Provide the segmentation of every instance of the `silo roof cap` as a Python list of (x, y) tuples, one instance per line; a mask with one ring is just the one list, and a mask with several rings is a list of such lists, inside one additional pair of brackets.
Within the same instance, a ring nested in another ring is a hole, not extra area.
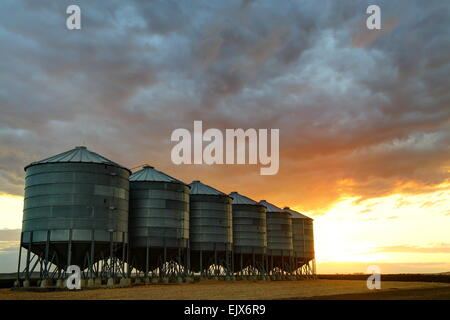
[(259, 205), (258, 202), (254, 201), (254, 200), (240, 194), (234, 191), (228, 195), (234, 200), (232, 200), (232, 204), (246, 204), (255, 205)]
[(24, 168), (26, 170), (28, 167), (41, 164), (58, 163), (90, 163), (110, 165), (128, 170), (131, 173), (129, 169), (98, 154), (89, 150), (84, 146), (76, 146), (75, 148), (64, 152), (39, 161), (33, 162)]
[(130, 181), (147, 181), (162, 182), (166, 182), (177, 183), (186, 185), (185, 183), (162, 172), (157, 170), (153, 167), (149, 165), (144, 165), (142, 169), (133, 173), (129, 178)]
[(284, 207), (284, 209), (283, 210), (290, 213), (292, 218), (299, 219), (308, 219), (313, 220), (313, 219), (301, 213), (291, 209), (288, 207)]
[(227, 196), (226, 194), (212, 187), (202, 183), (198, 180), (195, 180), (190, 184), (189, 185), (191, 188), (190, 194), (212, 195), (222, 195)]
[(268, 213), (269, 212), (286, 212), (286, 211), (270, 203), (265, 200), (262, 200), (258, 203), (266, 207)]

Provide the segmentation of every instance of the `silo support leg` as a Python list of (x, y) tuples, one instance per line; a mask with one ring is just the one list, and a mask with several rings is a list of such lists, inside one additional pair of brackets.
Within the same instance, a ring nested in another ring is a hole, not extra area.
[(316, 279), (317, 279), (316, 265), (316, 261), (314, 258), (312, 262), (313, 266), (313, 278)]
[(244, 275), (243, 274), (244, 271), (243, 270), (243, 255), (241, 251), (240, 256), (240, 274), (242, 280)]
[(190, 251), (188, 246), (186, 249), (185, 255), (186, 253), (186, 266), (185, 270), (186, 276), (190, 276), (191, 269), (190, 262)]
[(231, 274), (234, 280), (235, 280), (234, 275), (235, 277), (235, 265), (234, 252), (232, 252), (231, 255)]
[(19, 251), (18, 263), (17, 274), (17, 279), (15, 285), (15, 287), (20, 287), (20, 276), (21, 258), (22, 248), (23, 232), (21, 232), (20, 244)]
[(68, 248), (67, 265), (66, 270), (67, 272), (67, 268), (71, 265), (72, 247), (72, 230), (69, 231), (69, 237)]
[(264, 271), (264, 275), (267, 276), (268, 274), (268, 258), (266, 254), (263, 254)]
[(229, 251), (228, 262), (228, 274), (231, 278), (229, 279), (232, 279), (232, 277), (234, 274), (233, 257), (233, 252), (231, 251)]
[(163, 265), (163, 277), (166, 277), (167, 275), (166, 268), (167, 268), (166, 264), (167, 260), (167, 249), (165, 245), (164, 248), (163, 263), (162, 261)]
[(191, 275), (190, 258), (190, 253), (189, 248), (186, 248), (185, 251), (185, 262), (186, 260), (185, 269), (185, 276), (189, 278), (189, 282), (190, 280)]
[(50, 229), (49, 231), (48, 229), (47, 234), (45, 249), (44, 264), (43, 277), (46, 279), (48, 279), (49, 258), (49, 253), (50, 235)]
[(203, 274), (203, 263), (202, 259), (203, 257), (202, 250), (200, 250), (200, 260), (199, 258), (200, 262), (200, 278), (202, 278)]
[(94, 278), (94, 269), (95, 251), (95, 244), (94, 237), (92, 236), (90, 252), (90, 258), (89, 269), (90, 273), (89, 278), (92, 279)]
[(31, 239), (29, 244), (28, 247), (26, 261), (26, 271), (25, 280), (28, 281), (30, 280), (30, 272), (29, 274), (30, 268), (30, 262), (31, 264), (30, 257), (32, 246), (32, 239)]
[(270, 266), (271, 274), (273, 274), (273, 267), (274, 269), (273, 262), (273, 255), (271, 255), (271, 262)]
[(255, 268), (256, 264), (256, 260), (254, 251), (252, 250), (253, 251), (252, 254), (252, 268), (253, 266), (252, 275), (255, 276), (256, 276)]
[(145, 277), (148, 277), (149, 267), (149, 245), (148, 240), (147, 238), (146, 249), (146, 262), (145, 273)]
[(267, 262), (267, 258), (266, 254), (264, 254), (262, 255), (263, 263), (263, 275), (266, 276), (267, 276), (267, 271), (268, 267)]
[(113, 231), (111, 231), (110, 234), (110, 246), (108, 272), (108, 277), (107, 286), (113, 286), (114, 284), (114, 266), (113, 239)]
[(214, 270), (213, 268), (214, 272), (214, 276), (216, 277), (218, 276), (217, 267), (217, 252), (215, 244), (214, 245)]
[(40, 256), (36, 255), (34, 255), (30, 261), (30, 265), (32, 263), (35, 257), (36, 257), (36, 261), (35, 261), (33, 266), (29, 271), (29, 276), (33, 273), (36, 267), (40, 262), (41, 261)]
[(120, 262), (119, 261), (121, 268), (122, 278), (126, 278), (125, 267), (126, 247), (126, 241), (125, 236), (126, 236), (124, 232), (121, 234), (123, 235), (122, 238), (122, 258)]
[[(130, 259), (130, 247), (128, 235), (127, 233), (127, 256), (126, 260), (127, 276), (129, 278), (131, 278), (131, 274)], [(130, 281), (129, 283), (131, 283)]]
[[(126, 278), (128, 278), (130, 277), (129, 266), (129, 255), (130, 251), (129, 238), (128, 231), (127, 233), (123, 233), (125, 234), (126, 242), (125, 247), (126, 245), (126, 255), (124, 263), (124, 269), (126, 274)], [(127, 283), (129, 283), (130, 285), (129, 279)]]
[(177, 270), (177, 277), (179, 277), (183, 274), (181, 274), (181, 269), (180, 267), (182, 263), (181, 254), (181, 248), (178, 248), (178, 259), (176, 268)]
[(51, 279), (54, 279), (56, 274), (57, 273), (59, 269), (58, 265), (58, 256), (56, 252), (53, 252), (52, 255), (52, 257), (50, 261), (50, 265), (49, 270), (50, 270), (52, 264), (54, 265), (54, 269), (50, 276)]

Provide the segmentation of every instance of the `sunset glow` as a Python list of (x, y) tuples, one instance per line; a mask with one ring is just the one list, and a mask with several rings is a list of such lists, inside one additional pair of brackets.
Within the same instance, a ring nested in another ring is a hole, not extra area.
[[(437, 191), (415, 195), (397, 194), (362, 201), (357, 197), (344, 196), (323, 214), (316, 215), (312, 212), (303, 212), (300, 206), (293, 208), (314, 218), (315, 244), (318, 272), (330, 273), (343, 272), (365, 272), (367, 267), (372, 264), (387, 265), (390, 272), (400, 272), (404, 269), (404, 265), (409, 265), (408, 272), (433, 272), (450, 268), (450, 241), (449, 237), (450, 215), (450, 187), (447, 182), (436, 187)], [(7, 214), (0, 219), (0, 229), (20, 229), (23, 204), (23, 197), (2, 194), (0, 198), (0, 206)], [(17, 247), (17, 241), (0, 241), (0, 249)]]
[(443, 271), (450, 266), (450, 241), (449, 237), (450, 215), (450, 189), (448, 184), (442, 184), (433, 192), (415, 195), (393, 194), (389, 196), (360, 201), (357, 197), (342, 199), (323, 215), (315, 217), (315, 226), (316, 248), (319, 270), (322, 263), (328, 263), (326, 269), (329, 270), (330, 262), (360, 263), (356, 265), (352, 272), (363, 272), (361, 263), (371, 264), (389, 263), (394, 264), (409, 264), (419, 272), (427, 271), (427, 264), (442, 263)]

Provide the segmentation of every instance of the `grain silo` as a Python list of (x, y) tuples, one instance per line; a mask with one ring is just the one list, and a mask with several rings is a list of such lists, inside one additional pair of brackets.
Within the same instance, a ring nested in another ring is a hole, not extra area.
[(152, 278), (152, 282), (175, 280), (180, 283), (188, 274), (189, 265), (189, 187), (185, 183), (157, 170), (147, 165), (130, 176), (130, 205), (129, 222), (130, 244), (130, 262), (133, 268), (144, 273), (144, 277), (147, 282)]
[(226, 194), (198, 181), (193, 181), (190, 185), (190, 237), (191, 267), (193, 271), (200, 272), (200, 277), (207, 276), (217, 278), (225, 274), (225, 279), (228, 280), (232, 274), (232, 247), (233, 243), (232, 234), (232, 209), (231, 198)]
[(68, 151), (30, 164), (26, 168), (23, 221), (19, 259), (19, 272), (22, 248), (26, 248), (26, 265), (23, 272), (24, 286), (30, 286), (30, 276), (35, 270), (36, 265), (40, 265), (41, 286), (50, 286), (55, 279), (57, 286), (62, 286), (68, 266), (73, 265), (79, 266), (83, 273), (83, 278), (89, 278), (88, 285), (100, 285), (102, 279), (108, 278), (108, 285), (113, 285), (120, 275), (124, 280), (127, 276), (126, 263), (128, 252), (128, 203), (130, 170), (81, 146)]
[(315, 257), (314, 246), (313, 223), (313, 219), (289, 208), (285, 206), (284, 210), (290, 213), (292, 218), (293, 244), (295, 266), (294, 266), (296, 275), (300, 277), (309, 277), (315, 275)]
[(288, 274), (292, 273), (293, 259), (292, 226), (292, 221), (290, 213), (262, 199), (259, 203), (266, 207), (267, 225), (267, 238), (268, 248), (267, 252), (268, 262), (267, 260), (269, 275), (274, 279), (286, 279)]
[(266, 273), (266, 259), (267, 241), (266, 218), (266, 208), (257, 202), (236, 192), (233, 192), (229, 195), (232, 199), (233, 240), (234, 271), (238, 273), (241, 278), (260, 279), (265, 279)]

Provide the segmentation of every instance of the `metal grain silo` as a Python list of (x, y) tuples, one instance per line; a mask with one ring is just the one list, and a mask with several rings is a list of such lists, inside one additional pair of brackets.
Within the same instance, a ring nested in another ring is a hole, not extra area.
[(143, 272), (147, 281), (151, 270), (155, 282), (158, 275), (164, 282), (174, 277), (179, 283), (187, 274), (189, 259), (189, 187), (185, 183), (157, 170), (147, 165), (130, 176), (130, 199), (129, 230), (131, 253), (130, 263), (136, 269)]
[(267, 241), (266, 218), (266, 208), (257, 202), (236, 192), (233, 192), (228, 195), (232, 198), (233, 236), (233, 245), (234, 271), (239, 273), (241, 277), (249, 276), (254, 277), (260, 276), (262, 278), (266, 272), (266, 259)]
[(233, 243), (232, 228), (232, 210), (231, 199), (228, 195), (198, 181), (193, 181), (190, 185), (190, 238), (191, 260), (191, 267), (195, 272), (200, 272), (201, 276), (206, 275), (217, 277), (220, 275), (226, 274), (226, 280), (232, 274), (232, 247)]
[(267, 223), (267, 238), (268, 248), (267, 252), (268, 258), (268, 268), (270, 273), (274, 278), (278, 279), (282, 276), (292, 271), (293, 255), (292, 230), (292, 221), (290, 213), (262, 199), (259, 203), (266, 207)]
[(309, 276), (315, 274), (315, 262), (313, 228), (313, 219), (289, 208), (285, 206), (284, 210), (290, 213), (292, 218), (293, 244), (295, 263), (295, 271), (298, 276)]
[[(127, 274), (124, 265), (127, 257), (128, 229), (128, 203), (130, 170), (108, 159), (81, 146), (46, 159), (32, 163), (26, 167), (24, 205), (21, 247), (28, 249), (26, 260), (25, 277), (27, 282), (38, 260), (42, 265), (41, 270), (42, 286), (48, 285), (52, 279), (60, 279), (57, 285), (62, 285), (62, 279), (69, 265), (77, 265), (84, 271), (83, 275), (90, 278), (90, 284), (94, 285), (94, 280), (107, 277), (110, 285), (114, 283), (114, 278), (119, 274), (126, 278)], [(52, 266), (56, 267), (54, 271), (50, 271)]]

